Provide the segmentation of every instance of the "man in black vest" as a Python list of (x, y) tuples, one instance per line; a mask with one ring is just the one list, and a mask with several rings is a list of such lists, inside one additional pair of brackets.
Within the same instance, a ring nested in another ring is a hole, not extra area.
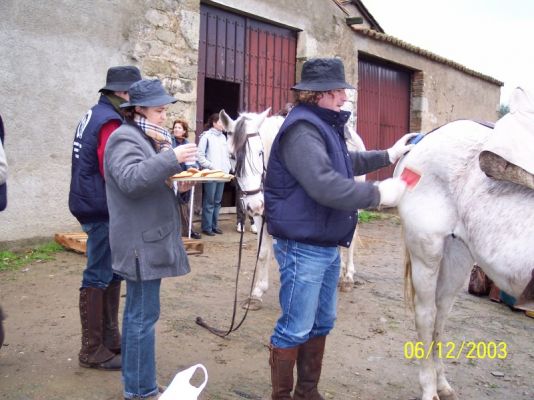
[[(273, 247), (280, 270), (280, 303), (282, 313), (271, 336), (270, 357), (272, 388), (272, 399), (317, 400), (323, 399), (317, 388), (320, 376), (326, 337), (333, 327), (336, 316), (336, 290), (340, 267), (339, 246), (349, 247), (356, 227), (358, 209), (397, 205), (407, 185), (398, 178), (391, 178), (378, 183), (354, 181), (354, 176), (362, 175), (393, 163), (412, 146), (405, 144), (414, 134), (406, 134), (390, 149), (383, 151), (349, 152), (345, 143), (344, 128), (351, 113), (340, 109), (347, 99), (345, 89), (355, 89), (345, 81), (344, 67), (340, 59), (311, 59), (304, 63), (300, 82), (292, 88), (296, 93), (296, 105), (287, 116), (272, 146), (265, 182), (265, 212), (268, 230), (273, 237)], [(297, 381), (293, 397), (293, 370), (297, 363)]]
[(83, 276), (80, 292), (79, 304), (82, 332), (82, 345), (79, 354), (79, 364), (83, 367), (107, 370), (121, 370), (121, 341), (118, 320), (121, 278), (113, 273), (109, 236), (109, 222), (103, 168), (103, 162), (106, 143), (111, 134), (122, 124), (123, 118), (119, 111), (121, 104), (129, 100), (128, 91), (131, 84), (142, 79), (139, 69), (133, 66), (110, 67), (107, 73), (106, 85), (100, 90), (101, 95), (97, 104), (88, 111), (78, 124), (73, 144), (71, 178), (69, 197), (69, 209), (78, 220), (87, 236), (87, 263)]

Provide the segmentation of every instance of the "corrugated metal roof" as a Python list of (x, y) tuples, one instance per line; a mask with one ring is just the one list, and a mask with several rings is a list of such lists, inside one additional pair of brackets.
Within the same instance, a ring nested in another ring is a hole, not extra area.
[(458, 63), (421, 48), (410, 44), (393, 36), (370, 29), (354, 25), (350, 27), (358, 33), (377, 40), (385, 42), (413, 53), (448, 66), (465, 73), (500, 86), (503, 86), (503, 82), (492, 77), (481, 73), (466, 67)]

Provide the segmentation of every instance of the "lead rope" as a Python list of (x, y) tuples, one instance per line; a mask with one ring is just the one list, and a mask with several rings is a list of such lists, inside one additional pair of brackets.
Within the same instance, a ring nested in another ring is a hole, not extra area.
[[(238, 330), (244, 322), (247, 316), (250, 307), (247, 307), (241, 320), (234, 329), (234, 326), (236, 318), (239, 276), (241, 266), (244, 230), (244, 226), (240, 236), (238, 259), (238, 263), (235, 282), (234, 296), (234, 300), (231, 323), (227, 331), (213, 327), (208, 324), (199, 316), (196, 319), (196, 323), (200, 326), (206, 329), (213, 334), (222, 338), (228, 336), (229, 334)], [(255, 265), (253, 273), (249, 295), (249, 299), (251, 298), (254, 285), (257, 268), (259, 257), (263, 236), (263, 231), (265, 223), (265, 220), (262, 215), (262, 222), (260, 230), (260, 238), (257, 251)]]
[[(234, 327), (237, 308), (238, 287), (239, 279), (239, 275), (241, 267), (243, 243), (243, 239), (245, 230), (243, 223), (243, 228), (240, 237), (238, 257), (238, 263), (235, 282), (234, 296), (234, 300), (231, 323), (227, 331), (213, 327), (206, 323), (202, 317), (198, 316), (195, 321), (200, 326), (206, 329), (213, 334), (222, 338), (228, 336), (229, 334), (238, 330), (244, 322), (248, 314), (249, 307), (247, 307), (241, 321)], [(262, 216), (262, 222), (259, 233), (260, 237), (258, 245), (255, 264), (248, 298), (251, 298), (254, 286), (260, 251), (262, 243), (265, 220), (264, 216)], [(264, 154), (262, 151), (263, 172), (262, 170), (261, 186), (263, 186), (266, 171)], [(237, 185), (239, 186), (239, 182), (237, 181)], [(246, 213), (245, 207), (243, 208)]]

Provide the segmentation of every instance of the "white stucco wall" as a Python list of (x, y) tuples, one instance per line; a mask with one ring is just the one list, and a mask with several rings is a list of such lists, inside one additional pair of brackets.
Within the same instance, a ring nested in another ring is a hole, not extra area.
[(126, 38), (138, 15), (143, 15), (142, 2), (131, 0), (97, 0), (89, 2), (51, 0), (47, 1), (19, 0), (1, 0), (0, 5), (0, 95), (0, 113), (5, 123), (6, 137), (6, 152), (9, 164), (8, 191), (8, 209), (0, 214), (0, 242), (40, 236), (51, 236), (56, 232), (80, 228), (69, 212), (67, 203), (70, 178), (70, 162), (73, 133), (79, 119), (98, 99), (98, 90), (104, 85), (107, 68), (113, 65), (129, 64)]

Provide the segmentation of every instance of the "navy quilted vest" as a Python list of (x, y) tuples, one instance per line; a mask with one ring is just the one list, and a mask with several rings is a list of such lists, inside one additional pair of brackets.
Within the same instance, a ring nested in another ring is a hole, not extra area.
[(282, 238), (320, 246), (349, 246), (356, 226), (355, 211), (346, 211), (330, 208), (319, 204), (310, 198), (286, 168), (281, 159), (279, 148), (281, 138), (290, 127), (300, 121), (306, 121), (317, 127), (324, 139), (334, 169), (347, 178), (354, 178), (352, 164), (344, 138), (343, 129), (350, 113), (343, 111), (337, 112), (311, 105), (298, 105), (289, 114), (274, 141), (269, 160), (265, 182), (265, 212), (268, 230), (271, 235)]
[(98, 136), (103, 125), (112, 119), (122, 121), (122, 117), (114, 108), (107, 98), (102, 95), (96, 105), (90, 109), (78, 124), (73, 144), (71, 175), (71, 182), (69, 196), (69, 208), (72, 214), (77, 218), (80, 223), (103, 222), (109, 220), (104, 179), (100, 174), (97, 154)]

